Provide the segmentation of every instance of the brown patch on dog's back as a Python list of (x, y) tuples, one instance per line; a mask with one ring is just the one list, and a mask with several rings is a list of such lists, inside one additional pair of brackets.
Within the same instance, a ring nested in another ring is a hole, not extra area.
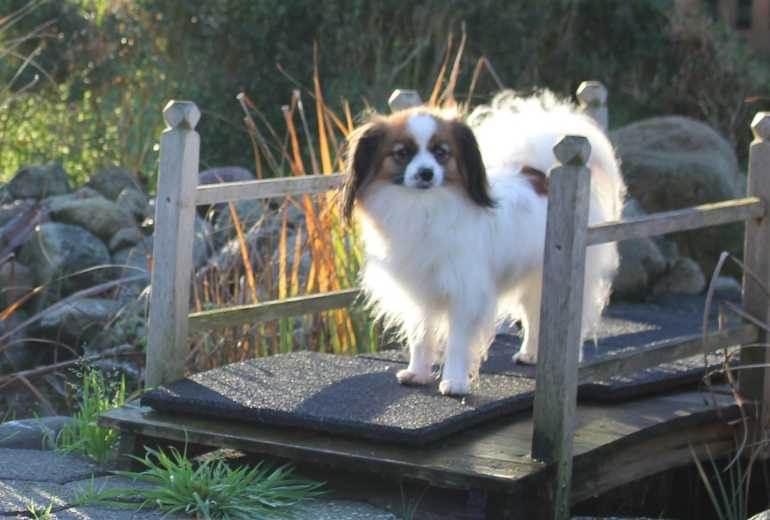
[(521, 174), (528, 180), (537, 194), (544, 195), (548, 195), (548, 177), (544, 172), (526, 165), (521, 170)]

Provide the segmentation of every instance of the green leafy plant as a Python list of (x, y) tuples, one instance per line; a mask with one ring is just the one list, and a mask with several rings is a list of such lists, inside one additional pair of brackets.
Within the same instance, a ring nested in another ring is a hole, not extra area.
[(116, 475), (153, 485), (149, 487), (93, 490), (80, 498), (85, 499), (89, 497), (97, 503), (116, 505), (115, 496), (141, 500), (141, 507), (154, 507), (167, 514), (185, 513), (205, 520), (249, 520), (290, 518), (296, 507), (302, 501), (322, 494), (322, 483), (293, 477), (293, 468), (286, 466), (271, 468), (262, 462), (250, 468), (245, 466), (232, 468), (223, 459), (213, 459), (194, 464), (185, 453), (173, 448), (167, 451), (146, 448), (145, 457), (133, 457), (144, 469), (140, 471), (118, 471)]
[(748, 488), (746, 484), (747, 474), (743, 471), (740, 456), (737, 457), (723, 469), (719, 468), (708, 447), (704, 446), (710, 466), (710, 475), (696, 454), (692, 447), (690, 447), (691, 453), (697, 469), (716, 514), (720, 520), (743, 520), (747, 519), (748, 495)]
[(108, 410), (122, 406), (126, 400), (126, 384), (123, 376), (118, 383), (109, 383), (101, 371), (86, 368), (83, 372), (79, 403), (79, 409), (75, 414), (72, 421), (66, 424), (55, 438), (55, 445), (58, 452), (65, 453), (74, 453), (88, 456), (101, 464), (107, 462), (117, 446), (119, 438), (118, 432), (107, 428), (100, 427), (97, 423), (99, 415)]
[(30, 502), (27, 507), (27, 514), (35, 520), (48, 520), (52, 518), (52, 511), (53, 505), (54, 504), (50, 503), (46, 506), (38, 506)]

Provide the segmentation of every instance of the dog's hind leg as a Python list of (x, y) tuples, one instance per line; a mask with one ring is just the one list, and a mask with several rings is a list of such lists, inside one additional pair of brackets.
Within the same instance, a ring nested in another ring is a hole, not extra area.
[(522, 284), (520, 301), (522, 312), (523, 339), (521, 348), (513, 357), (514, 363), (527, 364), (533, 364), (537, 363), (540, 322), (540, 318), (542, 294), (542, 272), (537, 272), (529, 276)]

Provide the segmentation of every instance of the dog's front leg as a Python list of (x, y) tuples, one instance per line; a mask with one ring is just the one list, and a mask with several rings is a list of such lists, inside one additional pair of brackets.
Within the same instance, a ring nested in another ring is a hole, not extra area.
[[(472, 367), (474, 354), (473, 349), (481, 348), (483, 342), (492, 336), (494, 332), (494, 311), (486, 305), (490, 298), (468, 298), (456, 309), (452, 310), (449, 328), (449, 334), (445, 361), (439, 391), (445, 395), (464, 395), (470, 393), (471, 371), (477, 369)], [(474, 300), (477, 304), (473, 305)]]
[(433, 380), (433, 374), (432, 369), (436, 348), (434, 336), (435, 332), (430, 325), (423, 324), (418, 332), (412, 334), (408, 342), (410, 358), (408, 367), (397, 372), (397, 378), (400, 384), (424, 385)]

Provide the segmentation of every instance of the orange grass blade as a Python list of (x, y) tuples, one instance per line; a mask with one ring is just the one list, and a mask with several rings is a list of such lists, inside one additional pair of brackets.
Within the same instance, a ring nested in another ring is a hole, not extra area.
[(283, 299), (287, 297), (287, 278), (286, 274), (287, 268), (287, 235), (288, 213), (288, 209), (284, 204), (284, 208), (279, 239), (279, 268), (278, 295), (279, 299)]
[(302, 228), (301, 226), (297, 228), (296, 233), (294, 248), (293, 262), (291, 275), (290, 288), (290, 293), (291, 297), (297, 296), (299, 291), (299, 272), (302, 262)]
[(228, 202), (229, 208), (236, 231), (238, 241), (242, 259), (244, 264), (244, 268), (248, 284), (251, 291), (252, 299), (252, 303), (258, 303), (257, 289), (252, 266), (249, 257), (249, 252), (242, 229), (241, 223), (234, 205), (232, 202)]
[(29, 299), (38, 294), (44, 289), (44, 286), (38, 286), (20, 298), (15, 302), (4, 310), (0, 315), (0, 321), (3, 321), (7, 319), (20, 307), (24, 305)]
[(450, 32), (448, 36), (447, 47), (444, 59), (435, 82), (428, 104), (430, 106), (436, 106), (438, 102), (439, 96), (446, 71), (451, 53), (452, 43), (452, 33)]
[(462, 27), (462, 34), (461, 39), (455, 59), (452, 67), (447, 85), (442, 96), (443, 106), (450, 108), (456, 106), (456, 102), (454, 92), (459, 74), (460, 66), (467, 38), (464, 21)]

